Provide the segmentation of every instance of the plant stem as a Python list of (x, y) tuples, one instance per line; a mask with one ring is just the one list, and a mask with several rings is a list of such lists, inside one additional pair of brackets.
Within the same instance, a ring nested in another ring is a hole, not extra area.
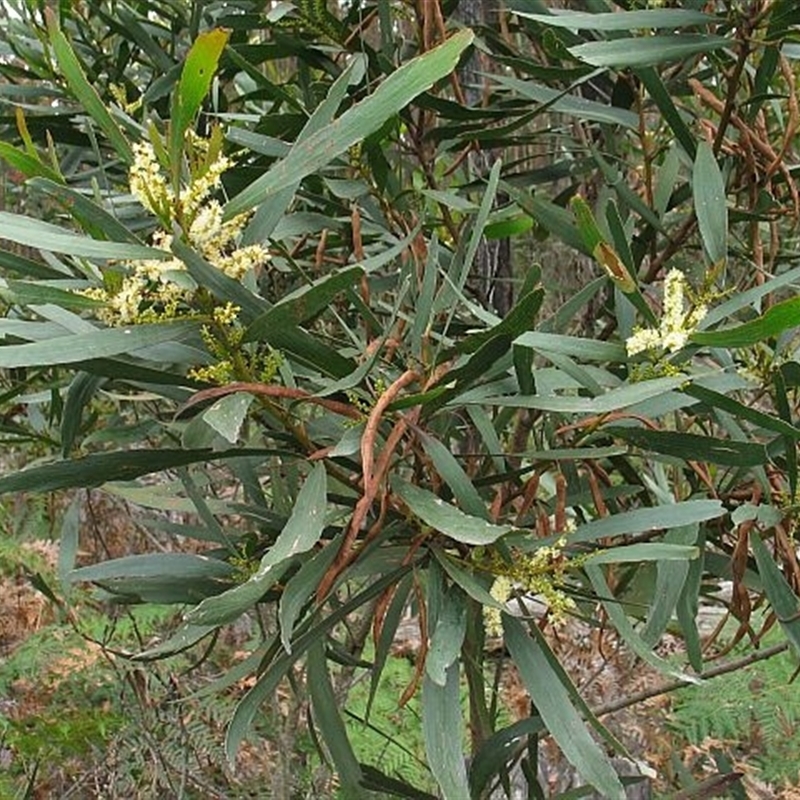
[[(597, 717), (616, 712), (654, 697), (674, 691), (687, 686), (685, 681), (675, 680), (599, 706), (592, 711)], [(771, 658), (787, 650), (790, 645), (787, 641), (762, 650), (754, 652), (741, 658), (712, 667), (697, 676), (702, 679), (708, 679), (739, 670), (754, 663)]]

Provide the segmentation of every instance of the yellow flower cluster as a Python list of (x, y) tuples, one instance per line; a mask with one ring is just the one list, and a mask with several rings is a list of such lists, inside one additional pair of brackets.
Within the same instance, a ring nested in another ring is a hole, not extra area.
[(626, 341), (627, 355), (632, 356), (642, 352), (663, 350), (672, 353), (679, 351), (687, 344), (689, 336), (693, 333), (707, 313), (707, 306), (703, 303), (698, 303), (686, 314), (685, 307), (686, 278), (680, 270), (671, 269), (665, 278), (662, 317), (658, 328), (637, 328)]
[(222, 385), (243, 379), (245, 375), (264, 383), (272, 382), (282, 362), (281, 354), (277, 351), (269, 350), (264, 353), (242, 347), (243, 328), (238, 319), (240, 308), (229, 302), (214, 309), (210, 325), (202, 325), (201, 336), (209, 352), (217, 359), (214, 364), (195, 368), (188, 371), (188, 376), (194, 380)]
[(117, 84), (110, 84), (108, 88), (113, 98), (122, 110), (127, 114), (134, 114), (143, 106), (143, 95), (133, 101), (128, 101), (126, 91), (124, 86)]
[(142, 205), (163, 220), (171, 219), (174, 202), (173, 193), (162, 171), (153, 147), (149, 142), (137, 142), (133, 146), (134, 161), (129, 171), (129, 186), (132, 195), (137, 198)]
[[(503, 635), (501, 610), (495, 606), (484, 605), (483, 610), (483, 618), (486, 635), (493, 638), (497, 638)], [(513, 581), (508, 576), (500, 575), (495, 578), (490, 591), (492, 598), (501, 604), (506, 604), (511, 598), (515, 591), (515, 587)]]
[[(530, 555), (517, 557), (510, 563), (500, 557), (496, 552), (476, 551), (475, 555), (482, 567), (494, 573), (495, 578), (489, 594), (503, 605), (519, 592), (539, 595), (548, 608), (550, 617), (555, 623), (562, 622), (570, 611), (575, 608), (575, 602), (563, 589), (567, 569), (578, 565), (573, 561), (568, 561), (563, 552), (566, 545), (566, 538), (562, 537), (552, 546), (542, 546)], [(483, 611), (485, 628), (488, 636), (502, 636), (501, 612), (499, 608), (485, 605)]]
[[(190, 243), (208, 262), (233, 279), (239, 280), (248, 272), (265, 264), (270, 255), (261, 244), (239, 247), (238, 240), (249, 215), (243, 214), (225, 222), (220, 202), (210, 196), (220, 188), (222, 175), (232, 165), (230, 159), (218, 152), (211, 153), (209, 141), (194, 137), (193, 146), (201, 156), (187, 185), (181, 187), (177, 197), (159, 161), (156, 149), (150, 141), (134, 144), (134, 162), (129, 171), (130, 191), (145, 207), (158, 217), (164, 227), (153, 234), (152, 245), (163, 250), (171, 249), (172, 235), (167, 230), (176, 222), (182, 226)], [(192, 301), (198, 288), (179, 258), (165, 260), (126, 261), (121, 279), (83, 293), (107, 304), (97, 315), (108, 325), (125, 325), (162, 320), (192, 314)]]

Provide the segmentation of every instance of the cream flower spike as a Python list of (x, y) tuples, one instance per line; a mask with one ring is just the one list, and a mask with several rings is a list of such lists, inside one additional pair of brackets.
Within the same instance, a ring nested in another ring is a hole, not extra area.
[(626, 349), (629, 357), (644, 352), (662, 349), (671, 353), (677, 352), (686, 346), (689, 338), (707, 313), (707, 307), (703, 304), (699, 304), (687, 314), (685, 310), (686, 277), (679, 269), (671, 269), (665, 278), (662, 319), (658, 328), (637, 328), (626, 341)]

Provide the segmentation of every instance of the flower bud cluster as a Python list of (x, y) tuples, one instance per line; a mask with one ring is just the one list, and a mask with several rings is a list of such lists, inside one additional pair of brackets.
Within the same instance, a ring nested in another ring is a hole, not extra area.
[[(561, 537), (554, 545), (541, 547), (530, 554), (520, 554), (509, 563), (494, 551), (475, 552), (481, 566), (496, 575), (490, 591), (492, 597), (501, 604), (507, 604), (512, 598), (521, 594), (532, 594), (540, 596), (554, 622), (562, 622), (570, 611), (575, 608), (575, 602), (564, 590), (567, 569), (578, 565), (565, 557), (566, 537)], [(485, 632), (490, 636), (502, 636), (501, 610), (495, 606), (487, 606), (483, 608)]]

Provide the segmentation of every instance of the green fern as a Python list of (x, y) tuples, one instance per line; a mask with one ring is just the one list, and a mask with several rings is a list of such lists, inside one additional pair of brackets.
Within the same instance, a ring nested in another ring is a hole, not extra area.
[(713, 679), (702, 686), (683, 689), (676, 696), (672, 716), (672, 726), (680, 737), (694, 744), (700, 744), (708, 737), (726, 742), (738, 756), (759, 767), (762, 780), (780, 785), (785, 781), (796, 782), (800, 776), (797, 754), (800, 750), (800, 694), (791, 680), (797, 667), (794, 657), (788, 652), (739, 671)]

